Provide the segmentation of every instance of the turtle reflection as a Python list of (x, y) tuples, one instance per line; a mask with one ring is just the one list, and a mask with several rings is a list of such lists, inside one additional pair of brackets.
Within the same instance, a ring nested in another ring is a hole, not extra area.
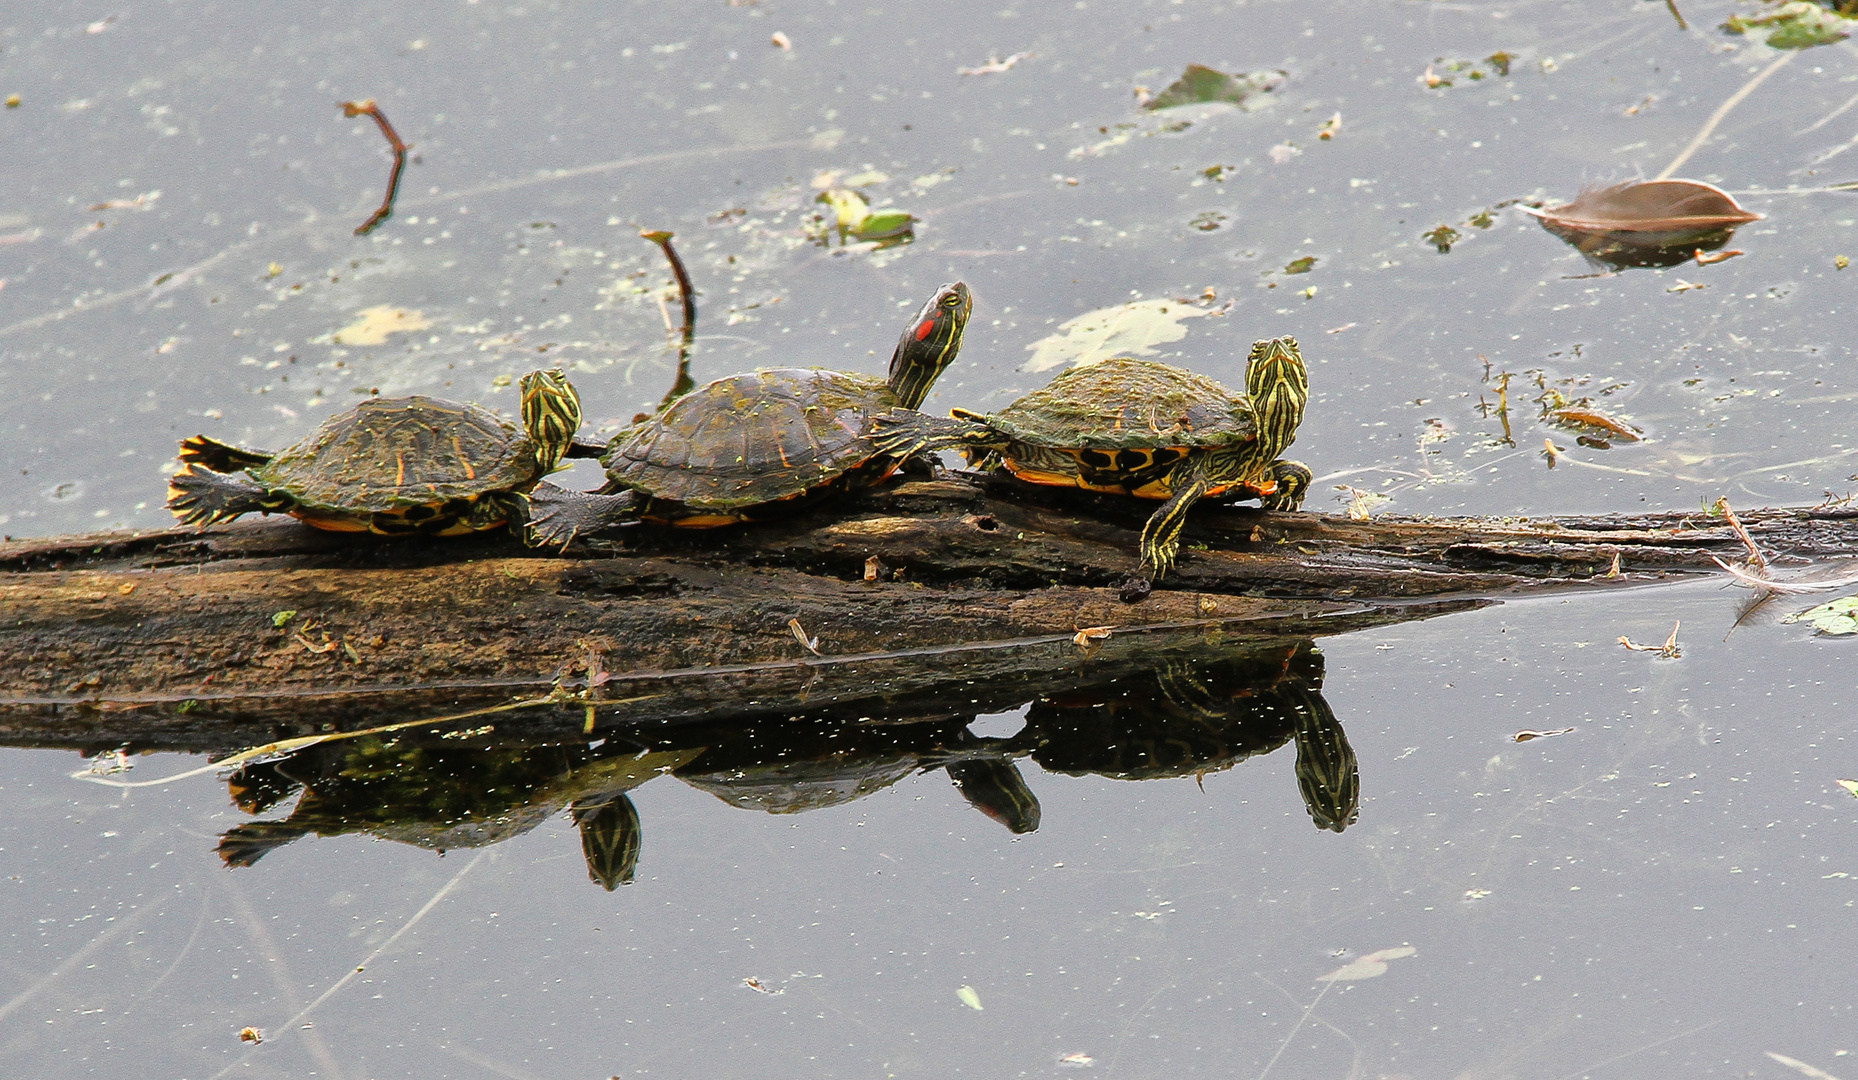
[(217, 851), (228, 867), (251, 866), (277, 847), (308, 835), (329, 836), (363, 833), (440, 852), (486, 846), (526, 833), (566, 808), (581, 831), (590, 879), (610, 890), (631, 880), (640, 853), (640, 819), (626, 791), (703, 753), (701, 746), (653, 753), (618, 742), (595, 747), (550, 745), (483, 748), (361, 738), (320, 744), (283, 759), (246, 765), (227, 781), (234, 803), (247, 813), (262, 814), (300, 791), (297, 803), (285, 819), (242, 823), (223, 833)]
[[(1094, 675), (1088, 665), (1027, 704), (1025, 682), (951, 682), (947, 692), (919, 694), (900, 715), (897, 703), (843, 702), (798, 715), (745, 722), (725, 719), (608, 733), (602, 740), (475, 746), (437, 736), (359, 737), (312, 746), (290, 757), (244, 766), (228, 780), (234, 803), (251, 815), (266, 814), (296, 795), (288, 815), (236, 825), (222, 836), (217, 851), (229, 867), (252, 866), (274, 849), (306, 836), (365, 834), (437, 851), (486, 846), (527, 832), (564, 811), (578, 828), (590, 880), (610, 891), (633, 880), (643, 848), (640, 816), (628, 792), (665, 773), (739, 808), (785, 815), (847, 804), (917, 775), (943, 771), (967, 802), (1017, 836), (1038, 830), (1042, 810), (1017, 761), (1028, 756), (1049, 773), (1141, 780), (1204, 775), (1294, 742), (1299, 791), (1315, 825), (1338, 833), (1355, 821), (1359, 794), (1355, 754), (1320, 691), (1323, 659), (1309, 640), (1161, 659), (1150, 669)], [(1010, 738), (983, 738), (969, 728), (980, 713), (1005, 712), (1025, 703), (1026, 724)]]
[(1030, 741), (1031, 757), (1047, 771), (1078, 775), (1092, 773), (1122, 779), (1153, 779), (1189, 775), (1200, 777), (1294, 741), (1297, 755), (1295, 770), (1306, 810), (1318, 828), (1341, 832), (1358, 818), (1359, 787), (1356, 757), (1336, 716), (1320, 693), (1323, 657), (1307, 639), (1287, 649), (1243, 653), (1210, 660), (1176, 659), (1147, 674), (1038, 700), (1028, 712), (1028, 726), (1014, 741)]

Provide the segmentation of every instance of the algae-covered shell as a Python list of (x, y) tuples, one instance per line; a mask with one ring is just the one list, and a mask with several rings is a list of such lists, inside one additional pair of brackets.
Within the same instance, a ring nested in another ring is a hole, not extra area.
[(1119, 357), (1065, 371), (1043, 388), (1026, 395), (1000, 411), (979, 419), (1015, 440), (1032, 445), (1102, 449), (1215, 446), (1246, 442), (1256, 438), (1257, 429), (1251, 400), (1204, 376), (1156, 361)]
[(606, 458), (608, 476), (616, 483), (661, 498), (699, 506), (727, 509), (776, 501), (819, 487), (873, 458), (877, 452), (866, 437), (871, 418), (899, 404), (884, 378), (822, 369), (765, 369), (719, 380), (686, 394), (664, 413), (633, 428), (616, 439)]

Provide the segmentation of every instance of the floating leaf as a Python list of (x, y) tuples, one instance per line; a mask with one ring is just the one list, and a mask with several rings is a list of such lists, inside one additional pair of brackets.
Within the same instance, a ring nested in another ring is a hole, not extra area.
[(390, 334), (408, 332), (429, 328), (433, 324), (418, 311), (385, 305), (379, 305), (358, 311), (356, 321), (335, 332), (329, 339), (330, 343), (354, 346), (378, 345), (384, 343)]
[(1252, 109), (1262, 104), (1254, 99), (1280, 85), (1286, 77), (1286, 72), (1278, 71), (1232, 75), (1198, 64), (1189, 64), (1179, 78), (1160, 93), (1142, 102), (1144, 109), (1155, 110), (1197, 104), (1222, 103)]
[(1448, 225), (1442, 224), (1422, 235), (1422, 239), (1435, 246), (1439, 254), (1448, 254), (1454, 243), (1461, 239), (1461, 234)]
[(1858, 797), (1858, 781), (1847, 779), (1839, 779), (1834, 781), (1855, 797)]
[(1414, 955), (1417, 950), (1409, 945), (1382, 950), (1357, 958), (1346, 965), (1322, 976), (1313, 981), (1351, 981), (1375, 977), (1387, 972), (1387, 961)]
[(854, 230), (854, 235), (864, 240), (882, 240), (899, 238), (911, 234), (916, 220), (910, 213), (901, 210), (887, 209), (870, 213)]
[(1306, 256), (1293, 260), (1284, 267), (1283, 272), (1288, 275), (1303, 274), (1311, 271), (1318, 261), (1316, 256)]
[(984, 1011), (977, 991), (972, 986), (963, 985), (956, 991), (956, 996), (963, 1004), (976, 1011)]
[(1763, 215), (1745, 210), (1727, 192), (1701, 181), (1675, 179), (1628, 182), (1585, 190), (1572, 202), (1545, 210), (1519, 205), (1519, 209), (1538, 218), (1543, 227), (1577, 248), (1587, 257), (1618, 266), (1669, 266), (1693, 258), (1695, 249), (1721, 247), (1739, 225), (1760, 219)]
[(1858, 633), (1858, 596), (1848, 596), (1781, 618), (1784, 623), (1806, 622), (1819, 632), (1830, 635), (1842, 635)]
[(1159, 299), (1132, 302), (1088, 312), (1059, 325), (1058, 332), (1026, 347), (1035, 354), (1022, 368), (1029, 372), (1042, 372), (1067, 363), (1080, 367), (1114, 356), (1142, 356), (1155, 354), (1155, 346), (1179, 340), (1187, 336), (1182, 320), (1208, 315), (1208, 311), (1177, 300)]

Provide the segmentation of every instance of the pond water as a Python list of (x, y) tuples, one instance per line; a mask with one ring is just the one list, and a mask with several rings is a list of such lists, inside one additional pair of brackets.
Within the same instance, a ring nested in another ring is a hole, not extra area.
[[(1141, 300), (1170, 301), (1179, 336), (1156, 335), (1151, 353), (1236, 384), (1253, 338), (1295, 334), (1311, 367), (1312, 405), (1295, 450), (1317, 473), (1312, 509), (1355, 499), (1401, 513), (1549, 514), (1808, 504), (1858, 485), (1852, 322), (1858, 193), (1822, 189), (1858, 177), (1858, 50), (1847, 42), (1785, 54), (1716, 26), (1751, 4), (1662, 2), (1300, 3), (480, 3), (318, 9), (31, 6), (0, 18), (0, 209), (0, 528), (14, 537), (167, 525), (162, 486), (181, 435), (278, 446), (369, 393), (436, 392), (513, 410), (515, 376), (542, 364), (570, 371), (596, 427), (609, 432), (662, 397), (674, 368), (659, 300), (669, 275), (640, 228), (671, 229), (701, 293), (695, 377), (792, 362), (878, 371), (907, 314), (942, 281), (966, 280), (977, 301), (964, 351), (925, 406), (989, 408), (1046, 381), (1033, 347), (1082, 314)], [(1340, 833), (1311, 827), (1290, 745), (1225, 768), (1138, 780), (1021, 751), (1007, 756), (1037, 804), (1037, 829), (1012, 832), (916, 751), (887, 750), (796, 786), (721, 772), (660, 777), (630, 790), (643, 835), (630, 885), (590, 883), (575, 819), (544, 797), (472, 834), (390, 824), (258, 833), (259, 857), (230, 870), (215, 852), (227, 830), (288, 814), (210, 772), (160, 786), (114, 790), (72, 778), (88, 764), (66, 749), (0, 751), (0, 1072), (36, 1076), (1163, 1076), (1512, 1077), (1741, 1076), (1858, 1075), (1858, 1027), (1845, 970), (1858, 946), (1858, 806), (1835, 782), (1858, 773), (1850, 645), (1772, 618), (1813, 602), (1786, 597), (1737, 627), (1741, 592), (1700, 584), (1518, 603), (1321, 640), (1321, 692), (1360, 764), (1359, 820)], [(1507, 203), (1571, 200), (1584, 184), (1657, 176), (1735, 93), (1766, 72), (1676, 174), (1717, 184), (1766, 217), (1736, 232), (1737, 258), (1607, 275)], [(810, 222), (822, 184), (919, 217), (911, 244), (843, 244)], [(1285, 76), (1247, 107), (1139, 108), (1192, 64)], [(1642, 429), (1643, 440), (1593, 448), (1537, 417), (1549, 388)], [(373, 97), (413, 148), (393, 218), (363, 237), (390, 164), (376, 127), (335, 105)], [(1006, 745), (1047, 706), (1006, 697), (964, 737)], [(195, 769), (198, 757), (145, 755), (126, 780)], [(1620, 649), (1615, 639), (1659, 643), (1681, 619), (1681, 657)], [(1443, 224), (1461, 235), (1446, 254), (1423, 236)], [(1511, 440), (1492, 407), (1505, 371)], [(1024, 52), (1006, 71), (958, 74)]]

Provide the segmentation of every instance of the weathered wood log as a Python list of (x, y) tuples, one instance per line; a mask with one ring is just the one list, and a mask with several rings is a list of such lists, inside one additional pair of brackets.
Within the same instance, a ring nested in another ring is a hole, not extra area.
[[(1203, 634), (1304, 637), (1440, 612), (1549, 588), (1618, 587), (1717, 569), (1709, 556), (1735, 557), (1741, 543), (1722, 520), (1697, 513), (1597, 519), (1352, 519), (1218, 507), (1196, 508), (1180, 565), (1145, 602), (1121, 604), (1114, 589), (1134, 564), (1137, 532), (1150, 507), (1127, 500), (1070, 495), (962, 474), (895, 484), (776, 522), (713, 531), (637, 527), (563, 553), (527, 550), (505, 535), (427, 542), (387, 541), (324, 533), (281, 520), (211, 529), (18, 541), (0, 547), (0, 740), (62, 726), (66, 743), (116, 739), (132, 717), (98, 725), (98, 716), (132, 708), (146, 729), (207, 723), (261, 724), (278, 733), (364, 725), (407, 711), (463, 708), (546, 692), (562, 678), (583, 686), (590, 655), (611, 680), (597, 689), (630, 718), (682, 718), (732, 708), (777, 712), (800, 700), (896, 694), (967, 674), (1061, 670), (1084, 653), (1071, 639), (1081, 628), (1114, 627), (1108, 640), (1085, 640), (1099, 661), (1190, 645)], [(1858, 512), (1777, 509), (1743, 514), (1743, 522), (1769, 550), (1811, 557), (1858, 552)]]

